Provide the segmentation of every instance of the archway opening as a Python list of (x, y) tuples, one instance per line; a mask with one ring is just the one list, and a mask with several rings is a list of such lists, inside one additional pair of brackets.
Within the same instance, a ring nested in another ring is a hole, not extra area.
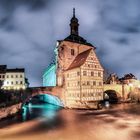
[(120, 98), (119, 93), (118, 93), (114, 90), (106, 90), (104, 93), (104, 100), (109, 101), (111, 103), (118, 103), (118, 102)]

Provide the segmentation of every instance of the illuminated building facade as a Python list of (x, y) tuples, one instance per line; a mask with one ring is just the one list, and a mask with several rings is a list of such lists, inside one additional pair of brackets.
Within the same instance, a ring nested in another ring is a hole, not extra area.
[(89, 50), (83, 52), (78, 55), (69, 67), (67, 71), (65, 73), (65, 78), (66, 84), (65, 82), (66, 96), (66, 105), (72, 107), (86, 107), (84, 106), (90, 107), (94, 107), (99, 100), (103, 100), (103, 70), (99, 62), (93, 49), (89, 49)]
[(45, 72), (43, 76), (43, 86), (56, 86), (56, 65), (57, 64), (53, 63), (50, 65), (49, 66)]
[[(63, 40), (59, 40), (57, 43), (55, 50), (56, 58), (55, 63), (54, 63), (56, 68), (55, 71), (56, 77), (52, 75), (52, 79), (56, 79), (56, 86), (62, 88), (62, 94), (61, 98), (66, 106), (70, 108), (93, 108), (97, 107), (98, 100), (99, 101), (103, 99), (103, 69), (96, 55), (95, 50), (96, 49), (92, 44), (88, 43), (85, 39), (80, 36), (79, 35), (79, 25), (78, 20), (75, 15), (75, 8), (73, 11), (73, 16), (70, 22), (70, 35)], [(44, 82), (45, 80), (48, 85), (44, 85), (46, 86), (53, 86), (49, 83), (51, 75), (49, 77), (51, 67), (49, 67), (46, 71), (46, 77), (44, 73), (43, 79), (43, 83), (46, 83)]]
[(0, 68), (0, 78), (1, 76), (0, 80), (2, 81), (2, 87), (0, 88), (8, 90), (12, 89), (16, 90), (25, 89), (27, 88), (29, 84), (27, 78), (25, 78), (25, 70), (22, 68), (11, 69), (7, 69), (7, 66), (5, 65), (1, 65)]
[(5, 65), (0, 65), (0, 80), (2, 85), (4, 80), (5, 79), (5, 75), (7, 66)]

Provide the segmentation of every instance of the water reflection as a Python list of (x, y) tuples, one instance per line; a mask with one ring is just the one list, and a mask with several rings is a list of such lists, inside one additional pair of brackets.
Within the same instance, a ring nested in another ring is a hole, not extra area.
[(0, 139), (12, 139), (17, 140), (22, 139), (35, 140), (41, 139), (59, 140), (57, 139), (66, 140), (93, 140), (91, 139), (98, 140), (111, 140), (115, 139), (128, 140), (139, 140), (140, 138), (140, 130), (139, 132), (140, 124), (140, 105), (138, 104), (123, 104), (111, 105), (109, 109), (95, 110), (77, 110), (63, 109), (60, 111), (57, 110), (61, 109), (57, 106), (56, 106), (49, 104), (43, 105), (45, 104), (30, 104), (28, 108), (26, 108), (27, 113), (31, 114), (26, 116), (28, 117), (35, 116), (39, 115), (46, 119), (37, 119), (29, 121), (24, 122), (17, 125), (13, 125), (12, 127), (7, 128), (0, 132)]
[(58, 111), (62, 109), (62, 107), (54, 105), (48, 103), (44, 103), (34, 104), (29, 103), (28, 105), (24, 105), (22, 108), (22, 120), (24, 121), (36, 118), (41, 117), (48, 119), (52, 119), (56, 116)]
[(58, 110), (62, 109), (63, 104), (62, 104), (60, 100), (57, 99), (57, 97), (46, 94), (39, 94), (34, 96), (24, 103), (23, 102), (22, 109), (22, 117), (23, 121), (24, 121), (35, 118), (40, 117), (44, 117), (48, 119), (51, 119), (55, 117), (58, 111)]

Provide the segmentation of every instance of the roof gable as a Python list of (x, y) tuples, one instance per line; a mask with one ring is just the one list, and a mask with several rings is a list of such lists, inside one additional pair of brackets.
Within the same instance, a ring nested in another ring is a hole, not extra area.
[(90, 52), (91, 52), (92, 49), (88, 49), (88, 50), (83, 52), (76, 56), (76, 57), (67, 70), (68, 70), (82, 66), (85, 62), (87, 58), (88, 57)]

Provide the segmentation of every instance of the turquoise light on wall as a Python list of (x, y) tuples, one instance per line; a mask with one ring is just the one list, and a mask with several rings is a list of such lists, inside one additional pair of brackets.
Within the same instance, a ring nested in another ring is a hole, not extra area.
[(43, 76), (43, 86), (56, 86), (56, 64), (55, 63), (53, 64), (47, 68)]

